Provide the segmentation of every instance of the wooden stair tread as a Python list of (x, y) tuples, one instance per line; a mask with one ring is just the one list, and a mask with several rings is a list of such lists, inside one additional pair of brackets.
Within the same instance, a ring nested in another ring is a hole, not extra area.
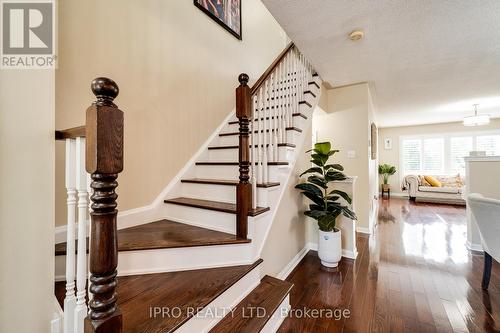
[[(301, 117), (305, 119), (307, 119), (307, 116), (301, 113), (294, 113), (293, 112), (292, 117)], [(239, 122), (238, 120), (234, 120), (229, 122), (230, 126), (232, 124), (238, 124)], [(259, 119), (260, 118), (255, 118), (254, 121), (258, 121)], [(264, 117), (261, 117), (260, 120), (264, 120)], [(267, 120), (271, 117), (267, 117), (265, 119)], [(271, 119), (273, 119), (276, 117), (272, 116)]]
[[(118, 251), (124, 251), (147, 250), (155, 249), (176, 248), (202, 246), (221, 245), (249, 243), (249, 239), (238, 239), (235, 235), (199, 227), (167, 220), (157, 221), (124, 229), (118, 230)], [(55, 255), (66, 255), (66, 243), (59, 243), (55, 245)], [(87, 240), (87, 252), (88, 250), (88, 238)]]
[[(208, 147), (208, 150), (225, 149), (239, 149), (239, 146), (237, 145), (229, 145), (225, 146), (214, 146)], [(288, 147), (295, 148), (296, 146), (295, 144), (289, 143), (280, 143), (279, 142), (278, 147)], [(254, 145), (254, 147), (258, 147), (258, 145)], [(264, 145), (262, 144), (261, 144), (262, 148)], [(265, 145), (267, 146), (269, 146), (269, 144)]]
[(313, 81), (308, 82), (309, 85), (315, 85), (319, 90), (320, 88), (320, 87), (317, 82)]
[[(232, 180), (210, 179), (196, 178), (192, 178), (190, 179), (182, 179), (181, 182), (186, 183), (208, 184), (220, 185), (235, 186), (240, 182), (237, 180)], [(276, 187), (274, 186), (279, 186), (281, 184), (278, 182), (270, 182), (266, 183), (261, 183), (257, 184), (257, 187), (265, 188)]]
[[(216, 201), (198, 199), (182, 197), (167, 199), (163, 202), (168, 203), (199, 208), (223, 212), (236, 214), (236, 204)], [(248, 216), (257, 216), (271, 209), (268, 207), (258, 207), (255, 209), (251, 209), (248, 214)]]
[[(204, 308), (261, 263), (261, 259), (249, 265), (174, 272), (118, 277), (117, 291), (118, 297), (118, 306), (123, 316), (123, 333), (134, 333), (141, 332), (156, 333), (173, 332), (189, 319), (188, 315), (194, 315), (196, 311), (188, 313), (188, 309), (200, 309)], [(157, 308), (180, 309), (181, 316), (164, 316), (150, 317), (150, 308)], [(55, 289), (56, 296), (62, 307), (65, 291), (65, 282), (56, 282)]]
[[(233, 136), (241, 134), (238, 132), (229, 132), (227, 133), (220, 133), (219, 136)], [(286, 127), (286, 131), (295, 131), (300, 133), (303, 131), (299, 128), (295, 127)], [(257, 130), (253, 132), (256, 133), (260, 132)], [(269, 132), (269, 129), (267, 129), (266, 132)], [(264, 130), (259, 131), (262, 132), (264, 132)]]
[[(199, 165), (217, 165), (238, 166), (239, 164), (239, 162), (223, 162), (225, 161), (217, 162), (218, 161), (212, 162), (205, 162), (201, 161), (203, 162), (197, 162), (194, 164)], [(289, 162), (281, 161), (277, 161), (279, 162), (268, 162), (268, 165), (274, 166), (278, 166), (289, 165)], [(257, 162), (254, 163), (257, 164)]]
[[(291, 283), (267, 276), (265, 276), (259, 285), (244, 298), (235, 308), (232, 315), (227, 315), (215, 326), (210, 331), (210, 333), (255, 333), (260, 332), (270, 318), (289, 293), (293, 286)], [(257, 307), (264, 308), (266, 315), (262, 317), (257, 316), (255, 309)], [(254, 309), (254, 315), (252, 316), (251, 309)]]

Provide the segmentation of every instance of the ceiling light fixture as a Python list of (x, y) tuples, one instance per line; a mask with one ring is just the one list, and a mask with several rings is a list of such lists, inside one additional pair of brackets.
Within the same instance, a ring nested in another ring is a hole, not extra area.
[(352, 41), (357, 41), (361, 40), (364, 36), (364, 32), (361, 30), (353, 30), (348, 36), (348, 38)]
[(478, 113), (477, 108), (478, 104), (473, 104), (474, 110), (474, 116), (469, 116), (464, 118), (463, 121), (463, 125), (466, 126), (477, 126), (486, 125), (490, 123), (490, 117), (488, 114), (484, 114), (478, 115)]

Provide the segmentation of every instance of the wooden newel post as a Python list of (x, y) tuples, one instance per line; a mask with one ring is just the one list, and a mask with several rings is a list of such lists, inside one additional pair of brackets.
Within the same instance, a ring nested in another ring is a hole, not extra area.
[(252, 187), (249, 181), (250, 152), (249, 147), (249, 122), (252, 116), (252, 108), (250, 87), (247, 85), (249, 80), (248, 75), (243, 73), (238, 78), (240, 85), (236, 90), (236, 115), (239, 121), (239, 182), (237, 186), (237, 196), (236, 200), (237, 210), (237, 224), (236, 233), (238, 238), (246, 239), (248, 231), (248, 214), (251, 206), (252, 198)]
[(91, 197), (92, 205), (89, 257), (90, 281), (90, 291), (93, 295), (93, 299), (89, 303), (90, 312), (85, 320), (85, 333), (117, 333), (122, 332), (122, 316), (117, 306), (116, 281), (118, 257), (117, 236), (117, 208), (115, 188), (118, 186), (117, 179), (118, 174), (123, 170), (123, 151), (124, 123), (123, 112), (112, 102), (119, 92), (118, 87), (115, 82), (107, 78), (97, 78), (91, 83), (91, 88), (97, 99), (86, 111), (86, 171), (91, 174), (91, 187), (94, 191)]

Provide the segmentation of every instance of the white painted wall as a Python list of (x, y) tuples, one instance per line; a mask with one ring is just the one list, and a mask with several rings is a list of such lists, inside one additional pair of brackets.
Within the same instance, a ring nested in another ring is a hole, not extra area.
[[(376, 206), (376, 201), (373, 197), (377, 187), (377, 175), (375, 171), (377, 166), (377, 160), (371, 160), (369, 147), (370, 127), (371, 122), (376, 122), (375, 115), (376, 111), (372, 100), (368, 83), (361, 83), (353, 85), (326, 90), (327, 101), (320, 101), (320, 106), (325, 112), (316, 112), (313, 119), (313, 132), (319, 141), (331, 141), (334, 148), (339, 149), (339, 153), (335, 154), (332, 160), (344, 166), (346, 175), (359, 177), (355, 183), (356, 203), (356, 213), (358, 217), (357, 229), (367, 232), (374, 223), (373, 219)], [(354, 153), (354, 157), (347, 157), (350, 151)]]
[(54, 71), (26, 70), (1, 70), (0, 75), (0, 332), (49, 332), (49, 323), (52, 317), (54, 300), (54, 227)]

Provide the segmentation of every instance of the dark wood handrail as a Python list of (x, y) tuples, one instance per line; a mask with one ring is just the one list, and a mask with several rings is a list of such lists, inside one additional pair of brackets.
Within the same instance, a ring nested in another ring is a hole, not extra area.
[(289, 51), (294, 47), (294, 43), (292, 42), (287, 45), (287, 46), (278, 56), (274, 61), (255, 83), (250, 90), (250, 95), (254, 95), (270, 75), (274, 70), (280, 63)]
[(85, 130), (85, 126), (78, 126), (80, 127), (76, 127), (63, 130), (56, 130), (55, 133), (55, 140), (75, 139), (76, 138), (81, 137), (85, 137), (86, 135)]

